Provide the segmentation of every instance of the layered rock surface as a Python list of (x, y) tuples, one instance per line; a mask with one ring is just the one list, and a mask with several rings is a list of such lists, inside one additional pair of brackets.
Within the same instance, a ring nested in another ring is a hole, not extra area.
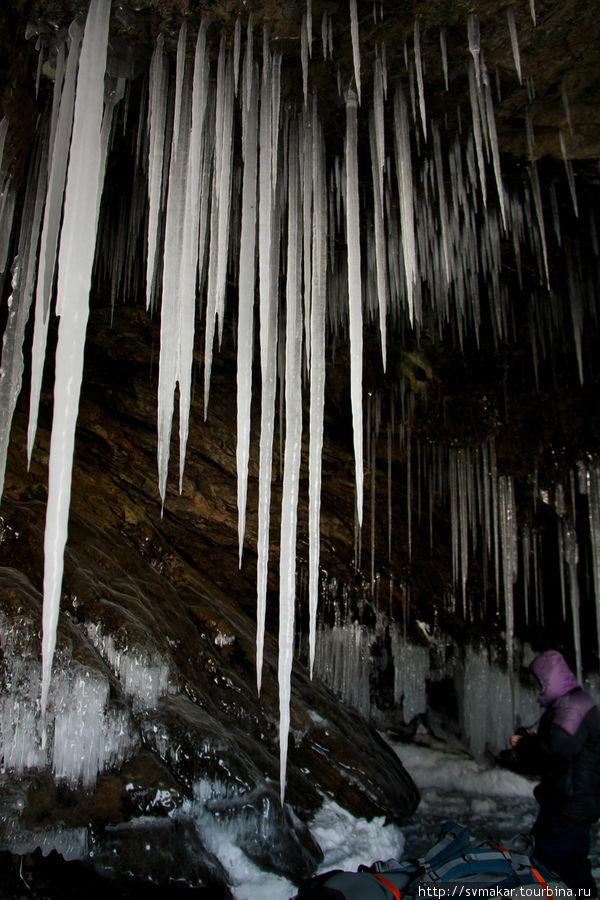
[(38, 718), (42, 551), (45, 507), (44, 458), (48, 433), (42, 428), (31, 472), (26, 473), (18, 432), (25, 425), (22, 411), (16, 416), (12, 455), (3, 503), (0, 583), (3, 646), (2, 741), (3, 846), (17, 852), (56, 848), (68, 858), (93, 858), (94, 870), (108, 877), (131, 875), (156, 882), (226, 883), (226, 874), (205, 843), (222, 829), (259, 865), (297, 880), (313, 871), (321, 855), (306, 826), (325, 795), (359, 816), (401, 818), (412, 813), (418, 801), (417, 790), (395, 755), (357, 714), (340, 704), (321, 684), (310, 680), (300, 660), (294, 672), (291, 735), (286, 806), (279, 805), (276, 647), (268, 638), (261, 697), (256, 694), (253, 562), (250, 551), (240, 573), (237, 565), (234, 458), (227, 418), (227, 363), (215, 381), (215, 413), (205, 425), (197, 415), (182, 495), (170, 492), (162, 519), (154, 477), (154, 381), (149, 372), (154, 324), (136, 309), (118, 309), (112, 330), (106, 308), (94, 312), (86, 366), (86, 389), (79, 420), (78, 449), (56, 658), (45, 732)]

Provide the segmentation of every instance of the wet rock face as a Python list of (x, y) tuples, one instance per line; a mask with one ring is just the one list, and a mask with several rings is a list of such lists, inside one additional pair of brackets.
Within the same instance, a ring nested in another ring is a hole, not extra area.
[[(2, 644), (2, 749), (6, 774), (2, 777), (3, 847), (22, 853), (55, 848), (67, 859), (88, 859), (96, 875), (110, 879), (153, 879), (169, 887), (177, 870), (188, 885), (215, 884), (226, 892), (227, 876), (214, 854), (220, 840), (232, 840), (257, 864), (297, 882), (314, 871), (321, 855), (306, 826), (324, 794), (360, 816), (382, 815), (400, 820), (419, 803), (416, 788), (396, 757), (359, 715), (344, 707), (298, 663), (293, 680), (292, 714), (286, 807), (279, 800), (278, 708), (275, 642), (267, 636), (261, 697), (255, 688), (254, 562), (250, 550), (240, 572), (237, 561), (234, 456), (225, 408), (231, 387), (219, 370), (213, 385), (216, 413), (208, 424), (195, 417), (183, 493), (169, 492), (162, 519), (154, 478), (154, 383), (148, 376), (151, 343), (143, 333), (154, 326), (136, 310), (123, 310), (118, 353), (105, 314), (100, 308), (91, 329), (79, 440), (55, 666), (49, 704), (45, 748), (38, 715), (42, 555), (45, 506), (45, 457), (48, 434), (42, 426), (32, 470), (25, 472), (18, 438), (14, 441), (1, 512), (0, 605)], [(25, 427), (24, 412), (18, 411), (14, 429)], [(127, 370), (115, 357), (129, 360)]]

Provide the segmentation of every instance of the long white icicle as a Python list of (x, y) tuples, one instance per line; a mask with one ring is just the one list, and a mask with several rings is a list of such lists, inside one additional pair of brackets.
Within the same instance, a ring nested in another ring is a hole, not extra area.
[(394, 99), (396, 163), (398, 186), (400, 202), (400, 218), (402, 238), (402, 249), (406, 286), (408, 311), (411, 325), (415, 318), (415, 306), (414, 297), (417, 278), (417, 247), (415, 231), (412, 162), (407, 106), (402, 87), (398, 86)]
[(182, 264), (180, 272), (179, 301), (178, 379), (179, 387), (179, 432), (180, 442), (179, 465), (179, 490), (182, 491), (189, 422), (195, 325), (197, 270), (199, 246), (200, 200), (200, 187), (202, 167), (202, 154), (204, 143), (204, 129), (209, 87), (209, 64), (206, 52), (206, 22), (204, 18), (198, 30), (195, 53), (192, 95), (191, 126), (186, 185)]
[(374, 206), (374, 222), (377, 286), (382, 362), (384, 372), (386, 369), (386, 347), (387, 343), (386, 324), (388, 297), (387, 271), (383, 195), (385, 156), (383, 107), (383, 75), (381, 61), (377, 56), (374, 72), (374, 88), (373, 109), (369, 119)]
[(149, 74), (149, 141), (148, 164), (148, 226), (146, 272), (146, 309), (153, 309), (155, 296), (156, 254), (158, 240), (163, 188), (163, 172), (167, 113), (168, 71), (164, 55), (164, 36), (159, 34), (152, 57)]
[(255, 270), (257, 211), (257, 134), (258, 112), (258, 78), (252, 55), (251, 33), (250, 27), (243, 67), (242, 94), (242, 134), (243, 154), (242, 217), (241, 226), (238, 288), (239, 296), (237, 369), (237, 446), (236, 450), (239, 562), (241, 568), (245, 530), (251, 413), (252, 377), (252, 365), (254, 338), (253, 322), (254, 318)]
[(31, 305), (35, 276), (36, 254), (46, 189), (47, 170), (45, 157), (47, 152), (46, 136), (42, 134), (30, 164), (18, 245), (18, 252), (13, 271), (12, 293), (8, 301), (8, 316), (3, 337), (0, 370), (0, 499), (3, 492), (8, 446), (13, 416), (21, 389), (24, 367), (23, 342)]
[(351, 28), (351, 34), (353, 58), (356, 91), (359, 104), (361, 99), (361, 77), (360, 70), (361, 66), (360, 51), (359, 30), (357, 10), (357, 0), (349, 0), (350, 4)]
[(179, 347), (180, 325), (179, 294), (183, 250), (186, 190), (188, 171), (190, 84), (185, 77), (186, 23), (180, 29), (177, 52), (174, 116), (165, 229), (165, 239), (162, 288), (157, 427), (158, 434), (157, 457), (159, 491), (163, 505), (165, 501), (174, 403), (174, 394), (179, 372)]
[(274, 244), (278, 240), (276, 214), (277, 169), (276, 134), (273, 128), (273, 117), (279, 114), (278, 104), (273, 101), (278, 95), (273, 73), (277, 61), (271, 59), (266, 33), (264, 39), (259, 134), (259, 276), (261, 383), (261, 414), (259, 460), (258, 544), (257, 549), (257, 631), (256, 652), (257, 690), (261, 690), (269, 548), (269, 531), (274, 420), (277, 370), (277, 279), (274, 261), (278, 253)]
[(299, 193), (299, 167), (297, 122), (292, 122), (290, 128), (288, 158), (288, 228), (286, 306), (285, 387), (285, 452), (280, 537), (279, 643), (278, 669), (280, 722), (280, 790), (282, 804), (285, 791), (288, 740), (290, 721), (290, 696), (294, 641), (294, 622), (296, 587), (296, 544), (298, 491), (302, 438), (302, 398), (301, 375), (302, 343), (301, 263), (301, 211)]
[(362, 397), (362, 357), (363, 353), (362, 312), (361, 258), (360, 247), (360, 218), (358, 188), (357, 125), (357, 97), (353, 90), (346, 93), (346, 138), (345, 147), (346, 169), (346, 224), (348, 279), (351, 397), (356, 475), (356, 498), (358, 521), (362, 525), (363, 493), (363, 420)]
[(73, 113), (77, 72), (82, 36), (82, 28), (78, 22), (73, 22), (69, 30), (69, 50), (60, 100), (54, 138), (49, 147), (49, 169), (46, 199), (38, 259), (38, 269), (36, 289), (34, 334), (33, 338), (28, 432), (27, 443), (28, 465), (30, 461), (35, 438), (48, 331), (50, 302), (55, 270), (61, 216), (73, 122)]
[(312, 258), (312, 296), (310, 326), (310, 425), (309, 448), (309, 665), (312, 678), (316, 645), (316, 626), (319, 582), (320, 533), (320, 506), (322, 471), (323, 417), (325, 382), (325, 328), (327, 249), (327, 200), (325, 176), (325, 153), (322, 132), (316, 111), (316, 99), (313, 99), (312, 126), (312, 167), (313, 199)]
[(215, 326), (218, 321), (219, 341), (222, 335), (224, 306), (225, 302), (231, 195), (233, 144), (233, 108), (234, 90), (233, 65), (223, 37), (220, 47), (217, 70), (217, 86), (215, 120), (215, 144), (211, 220), (211, 238), (208, 282), (205, 341), (204, 414), (206, 419), (208, 406)]
[(83, 367), (83, 355), (89, 308), (89, 298), (102, 180), (100, 142), (110, 6), (110, 0), (92, 0), (88, 12), (80, 58), (58, 268), (57, 307), (60, 317), (55, 367), (54, 410), (50, 447), (48, 497), (44, 544), (44, 591), (42, 625), (42, 675), (41, 708), (46, 709), (56, 637), (67, 530), (75, 434)]

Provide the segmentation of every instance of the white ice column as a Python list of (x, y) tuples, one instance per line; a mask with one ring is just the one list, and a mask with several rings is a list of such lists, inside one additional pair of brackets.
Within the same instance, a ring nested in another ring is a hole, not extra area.
[(346, 225), (348, 280), (351, 398), (356, 478), (356, 504), (359, 524), (362, 524), (363, 500), (363, 421), (362, 398), (362, 353), (363, 349), (362, 316), (361, 256), (360, 247), (360, 214), (358, 188), (357, 123), (357, 96), (352, 90), (346, 94), (346, 139), (345, 143), (346, 167), (345, 195), (346, 199)]
[(57, 310), (60, 316), (55, 368), (54, 409), (50, 448), (48, 498), (44, 544), (44, 581), (41, 702), (43, 712), (46, 708), (55, 644), (63, 569), (63, 555), (66, 542), (75, 434), (83, 367), (83, 356), (89, 308), (89, 296), (95, 247), (100, 196), (102, 187), (101, 133), (110, 0), (92, 0), (88, 13), (80, 57), (58, 267)]

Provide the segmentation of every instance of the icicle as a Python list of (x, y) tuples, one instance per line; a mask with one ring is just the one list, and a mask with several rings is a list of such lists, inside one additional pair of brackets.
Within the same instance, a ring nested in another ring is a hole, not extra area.
[(473, 58), (474, 72), (477, 85), (480, 86), (480, 30), (479, 21), (475, 13), (470, 13), (468, 17), (468, 36), (469, 50)]
[(513, 603), (513, 588), (517, 577), (518, 567), (517, 530), (516, 511), (514, 497), (514, 486), (512, 478), (501, 475), (498, 479), (498, 491), (499, 503), (498, 512), (500, 528), (502, 552), (502, 562), (505, 620), (507, 659), (507, 669), (512, 673), (513, 663), (514, 616)]
[(483, 150), (482, 123), (481, 108), (481, 86), (479, 64), (479, 56), (477, 56), (478, 68), (476, 72), (472, 63), (469, 61), (469, 90), (472, 115), (473, 131), (479, 176), (481, 187), (484, 206), (486, 206), (486, 187), (485, 164)]
[(329, 57), (333, 60), (333, 21), (331, 15), (329, 15), (327, 21), (327, 38)]
[(304, 105), (306, 108), (308, 95), (308, 67), (309, 51), (307, 35), (306, 15), (303, 15), (301, 27), (301, 60), (303, 87)]
[(303, 289), (304, 323), (307, 371), (310, 371), (310, 335), (312, 275), (311, 271), (312, 231), (313, 224), (312, 217), (313, 189), (312, 169), (313, 165), (312, 155), (313, 151), (312, 130), (315, 125), (310, 111), (306, 109), (304, 113), (304, 120), (302, 152), (301, 186), (302, 194), (303, 238), (303, 260), (304, 270)]
[(47, 163), (46, 157), (47, 149), (46, 142), (47, 128), (43, 128), (29, 170), (16, 259), (13, 270), (12, 292), (7, 302), (8, 314), (2, 344), (2, 355), (0, 367), (0, 499), (3, 493), (8, 446), (13, 416), (21, 389), (24, 367), (23, 342), (31, 304), (37, 259), (36, 254), (46, 189)]
[(45, 714), (55, 645), (63, 567), (63, 557), (66, 540), (75, 432), (83, 367), (83, 354), (89, 307), (89, 295), (101, 190), (100, 141), (110, 5), (109, 0), (92, 0), (89, 8), (79, 62), (73, 127), (58, 266), (57, 308), (61, 314), (56, 352), (54, 404), (49, 463), (48, 498), (44, 545), (44, 580), (41, 709)]
[(529, 173), (532, 186), (532, 190), (534, 202), (543, 257), (544, 272), (546, 285), (550, 284), (549, 277), (548, 256), (544, 220), (541, 193), (536, 161), (533, 159), (529, 166)]
[(490, 146), (502, 221), (503, 228), (506, 232), (506, 214), (504, 192), (502, 180), (501, 166), (496, 126), (493, 104), (487, 69), (484, 60), (481, 60), (483, 89), (483, 96), (485, 105), (487, 132)]
[(383, 201), (383, 180), (385, 160), (383, 102), (383, 79), (380, 59), (376, 58), (375, 66), (373, 107), (369, 118), (374, 205), (375, 248), (376, 254), (377, 288), (382, 359), (383, 370), (386, 371), (386, 321), (388, 297), (385, 232)]
[[(81, 25), (74, 21), (69, 30), (70, 46), (57, 115), (54, 141), (49, 150), (49, 168), (47, 190), (39, 252), (36, 291), (34, 334), (32, 348), (32, 364), (27, 448), (28, 460), (30, 464), (35, 437), (46, 348), (51, 293), (54, 279), (58, 242), (72, 129), (76, 79), (82, 35)], [(59, 98), (55, 95), (53, 105)]]
[(360, 69), (361, 65), (360, 56), (359, 33), (357, 10), (357, 0), (349, 0), (350, 4), (351, 26), (351, 32), (353, 59), (356, 91), (359, 105), (361, 101), (361, 84)]
[(241, 46), (241, 19), (238, 14), (234, 28), (233, 68), (234, 82), (234, 96), (238, 96), (239, 75)]
[(565, 83), (563, 79), (561, 87), (561, 91), (562, 99), (566, 117), (569, 130), (571, 135), (573, 135), (573, 128), (571, 116), (570, 111), (570, 106)]
[(322, 13), (321, 28), (322, 50), (323, 57), (323, 61), (327, 59), (328, 43), (328, 11), (326, 10)]
[(197, 270), (199, 249), (200, 189), (205, 120), (207, 106), (209, 83), (208, 58), (206, 52), (206, 20), (203, 19), (198, 31), (195, 51), (191, 114), (191, 127), (187, 165), (185, 204), (182, 243), (183, 249), (179, 279), (179, 317), (177, 353), (178, 361), (177, 379), (179, 386), (179, 430), (180, 442), (179, 465), (179, 490), (182, 491), (189, 422), (195, 322)]
[(261, 423), (260, 428), (257, 575), (257, 686), (259, 693), (261, 688), (268, 564), (269, 560), (269, 530), (274, 419), (277, 367), (277, 300), (278, 218), (276, 194), (278, 168), (272, 127), (274, 96), (273, 62), (268, 47), (268, 39), (265, 31), (263, 51), (263, 72), (261, 93), (259, 132), (259, 270), (261, 389)]
[(575, 529), (565, 521), (565, 555), (569, 573), (570, 599), (572, 624), (573, 640), (575, 651), (577, 679), (581, 685), (583, 676), (582, 667), (581, 633), (579, 609), (580, 599), (577, 568), (578, 564), (578, 549)]
[(388, 424), (387, 433), (387, 521), (388, 543), (388, 562), (391, 562), (392, 556), (392, 426)]
[(237, 483), (239, 562), (241, 568), (245, 528), (251, 412), (254, 302), (255, 283), (257, 166), (258, 80), (252, 56), (252, 47), (247, 44), (243, 70), (242, 131), (244, 174), (242, 192), (242, 213), (238, 285), (239, 295), (237, 369)]
[(412, 464), (411, 441), (411, 430), (407, 427), (406, 432), (407, 437), (406, 444), (406, 504), (407, 526), (407, 546), (409, 564), (412, 559)]
[(441, 228), (441, 239), (445, 278), (445, 286), (447, 290), (451, 276), (450, 269), (450, 255), (451, 255), (447, 204), (446, 200), (444, 184), (444, 176), (439, 129), (435, 124), (433, 128), (434, 160), (438, 193), (440, 226)]
[(215, 119), (216, 129), (212, 196), (210, 249), (206, 313), (204, 391), (204, 417), (207, 418), (215, 327), (218, 320), (219, 342), (222, 336), (223, 320), (226, 286), (232, 177), (233, 135), (233, 81), (231, 60), (222, 37), (220, 45), (217, 73), (217, 89)]
[(281, 517), (280, 550), (279, 643), (278, 675), (279, 679), (280, 739), (280, 791), (282, 804), (284, 799), (286, 776), (288, 739), (290, 720), (290, 687), (293, 656), (295, 598), (296, 594), (296, 539), (297, 507), (302, 437), (302, 400), (301, 377), (302, 341), (301, 268), (297, 265), (301, 257), (301, 216), (299, 192), (299, 156), (297, 124), (293, 121), (290, 126), (288, 160), (288, 233), (286, 303), (285, 382), (285, 455)]
[(420, 32), (419, 19), (415, 17), (414, 28), (414, 49), (415, 65), (417, 77), (417, 81), (420, 115), (423, 134), (424, 139), (427, 140), (427, 132), (423, 72), (420, 43)]
[(306, 7), (306, 31), (308, 47), (308, 51), (309, 57), (312, 57), (312, 35), (313, 31), (312, 18), (312, 0), (307, 0)]
[(185, 218), (185, 204), (188, 170), (190, 84), (185, 77), (186, 27), (185, 22), (180, 29), (177, 50), (177, 56), (174, 119), (169, 176), (169, 191), (167, 201), (163, 271), (159, 368), (157, 428), (158, 432), (157, 455), (159, 493), (163, 506), (165, 502), (175, 390), (179, 368), (180, 311), (179, 306), (179, 281), (182, 262)]
[(572, 164), (567, 154), (564, 135), (561, 129), (559, 135), (561, 150), (565, 167), (575, 215), (578, 217), (578, 207), (576, 191)]
[(402, 241), (402, 251), (403, 257), (409, 318), (411, 326), (415, 318), (414, 292), (417, 279), (417, 251), (414, 222), (414, 210), (412, 164), (407, 106), (401, 86), (399, 84), (394, 99), (394, 106), (396, 162), (399, 195), (400, 199), (400, 214)]
[(352, 90), (346, 94), (346, 140), (345, 144), (346, 162), (346, 224), (348, 280), (351, 397), (356, 477), (356, 497), (359, 525), (362, 524), (363, 480), (362, 347), (362, 306), (359, 199), (358, 192), (357, 123), (357, 96)]
[(514, 12), (514, 8), (512, 6), (507, 9), (507, 16), (512, 52), (516, 70), (520, 84), (522, 84), (522, 76), (520, 55), (518, 41), (518, 37)]
[(148, 244), (146, 266), (146, 309), (153, 310), (155, 298), (156, 256), (160, 225), (161, 204), (163, 189), (163, 176), (168, 90), (168, 72), (163, 50), (164, 38), (161, 33), (157, 39), (150, 66), (149, 79), (149, 135), (148, 158), (148, 194), (149, 200), (148, 223)]
[(448, 71), (447, 43), (446, 36), (446, 29), (442, 28), (440, 31), (440, 45), (445, 88), (446, 92), (449, 90)]
[(314, 98), (312, 120), (312, 171), (313, 199), (311, 320), (310, 325), (310, 426), (309, 449), (309, 663), (311, 678), (315, 659), (320, 547), (320, 507), (325, 377), (325, 329), (327, 246), (327, 198), (325, 176), (325, 155), (322, 131), (317, 116), (316, 100)]
[(371, 444), (370, 461), (370, 529), (371, 551), (371, 599), (373, 600), (375, 593), (375, 527), (376, 517), (375, 513), (376, 493), (376, 438), (375, 429), (371, 429), (370, 435), (367, 431), (367, 438)]
[(536, 19), (535, 0), (529, 0), (529, 5), (531, 18), (534, 26), (536, 26)]

